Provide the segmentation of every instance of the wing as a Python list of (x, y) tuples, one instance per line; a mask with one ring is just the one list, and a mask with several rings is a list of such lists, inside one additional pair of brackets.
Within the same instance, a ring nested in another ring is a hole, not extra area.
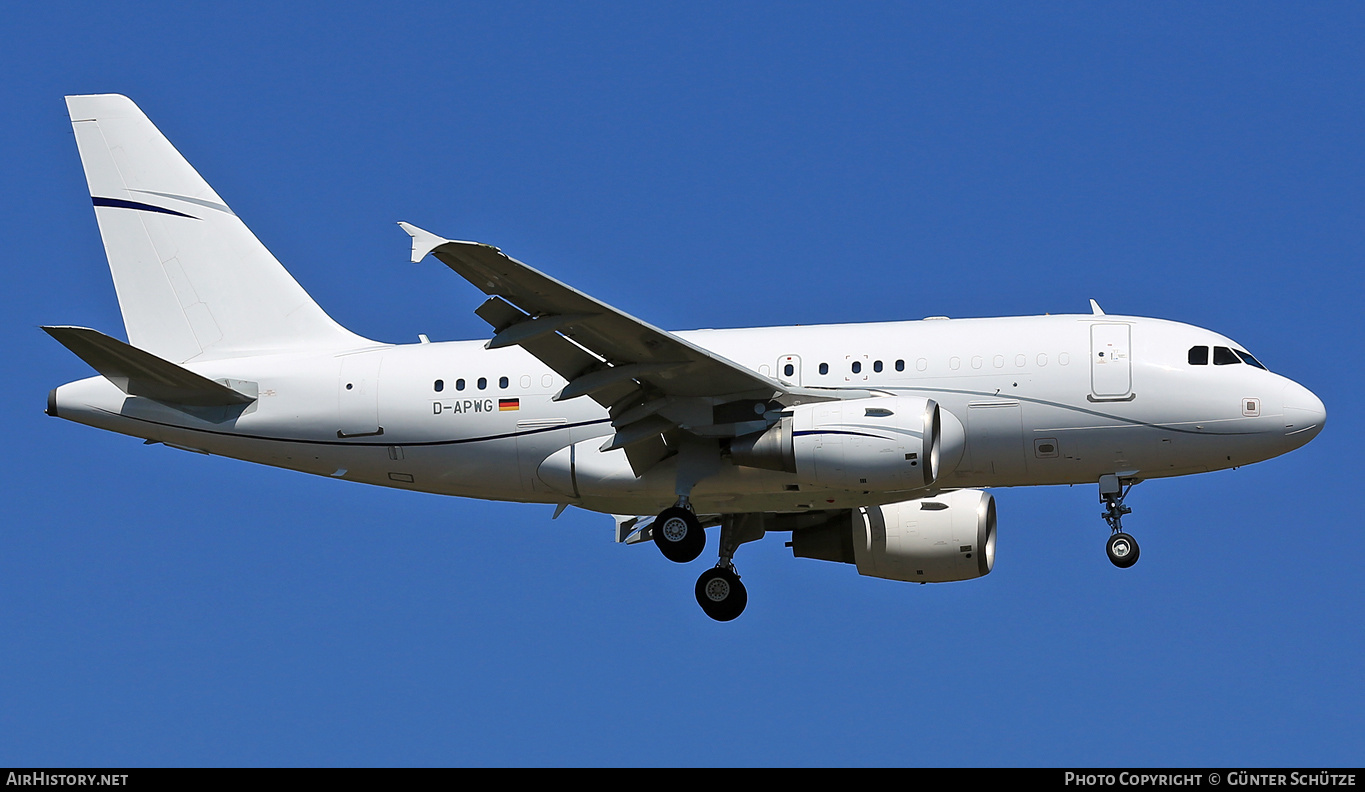
[(487, 349), (518, 345), (568, 380), (555, 400), (588, 396), (610, 410), (616, 432), (602, 449), (625, 448), (637, 475), (670, 453), (669, 434), (680, 431), (703, 437), (734, 437), (766, 429), (782, 406), (797, 398), (806, 401), (845, 398), (852, 394), (813, 394), (795, 389), (724, 358), (606, 304), (503, 254), (498, 248), (479, 243), (447, 240), (406, 223), (399, 224), (413, 239), (412, 259), (415, 263), (430, 253), (490, 297), (475, 312), (496, 330)]

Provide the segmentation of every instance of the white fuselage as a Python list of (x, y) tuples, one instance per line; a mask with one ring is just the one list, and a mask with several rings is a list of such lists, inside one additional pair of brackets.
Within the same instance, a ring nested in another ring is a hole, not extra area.
[[(1190, 365), (1187, 351), (1197, 345), (1238, 348), (1230, 339), (1196, 327), (1157, 319), (1099, 315), (1062, 315), (679, 332), (685, 340), (784, 383), (809, 389), (848, 388), (934, 399), (965, 433), (965, 450), (936, 481), (936, 489), (1087, 483), (1113, 473), (1132, 480), (1181, 475), (1233, 467), (1271, 458), (1303, 445), (1320, 431), (1326, 412), (1312, 392), (1284, 377), (1250, 365)], [(613, 430), (606, 410), (586, 397), (555, 402), (564, 380), (518, 347), (487, 351), (480, 340), (189, 361), (183, 366), (207, 377), (255, 383), (260, 397), (241, 414), (185, 411), (124, 394), (102, 376), (71, 383), (52, 392), (49, 409), (61, 417), (168, 445), (381, 486), (487, 499), (576, 504), (591, 511), (651, 515), (675, 502), (673, 461), (668, 459), (637, 479), (620, 451), (597, 451)], [(903, 500), (906, 493), (810, 489), (788, 474), (727, 463), (696, 486), (691, 499), (699, 512), (793, 511), (842, 508)], [(555, 468), (555, 454), (567, 459), (573, 445), (575, 466)]]

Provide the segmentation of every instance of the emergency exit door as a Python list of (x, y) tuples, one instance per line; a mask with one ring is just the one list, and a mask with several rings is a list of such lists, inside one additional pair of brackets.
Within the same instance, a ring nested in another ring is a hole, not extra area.
[(1115, 400), (1129, 398), (1132, 394), (1132, 370), (1130, 352), (1131, 326), (1127, 324), (1109, 323), (1096, 323), (1091, 326), (1091, 372), (1092, 394), (1093, 399)]
[(342, 357), (338, 385), (338, 438), (344, 438), (382, 435), (383, 431), (379, 424), (378, 413), (378, 381), (383, 351), (353, 354)]

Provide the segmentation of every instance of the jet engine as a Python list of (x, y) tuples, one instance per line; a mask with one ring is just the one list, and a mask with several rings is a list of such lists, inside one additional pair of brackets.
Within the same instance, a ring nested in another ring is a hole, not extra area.
[(893, 491), (926, 488), (960, 461), (966, 437), (960, 422), (932, 400), (918, 397), (875, 397), (798, 405), (788, 409), (782, 418), (765, 432), (733, 440), (730, 447), (733, 461), (739, 465), (793, 473), (801, 483), (830, 488), (870, 491)]
[(979, 490), (959, 490), (939, 496), (835, 513), (825, 524), (793, 530), (791, 545), (794, 556), (855, 564), (861, 575), (910, 582), (947, 582), (983, 577), (993, 568), (996, 533), (996, 513), (992, 495)]

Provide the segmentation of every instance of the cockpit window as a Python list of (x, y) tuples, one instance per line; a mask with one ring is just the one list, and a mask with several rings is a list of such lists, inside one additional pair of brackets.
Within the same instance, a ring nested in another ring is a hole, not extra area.
[(1234, 351), (1245, 363), (1264, 370), (1269, 370), (1254, 357), (1245, 351), (1238, 349)]
[[(1214, 346), (1212, 363), (1219, 366), (1244, 363), (1263, 370), (1269, 370), (1253, 356), (1243, 350), (1219, 346)], [(1208, 365), (1210, 346), (1194, 346), (1188, 350), (1188, 365)]]
[(1213, 349), (1213, 361), (1214, 365), (1222, 365), (1239, 364), (1243, 361), (1229, 348), (1216, 345)]

